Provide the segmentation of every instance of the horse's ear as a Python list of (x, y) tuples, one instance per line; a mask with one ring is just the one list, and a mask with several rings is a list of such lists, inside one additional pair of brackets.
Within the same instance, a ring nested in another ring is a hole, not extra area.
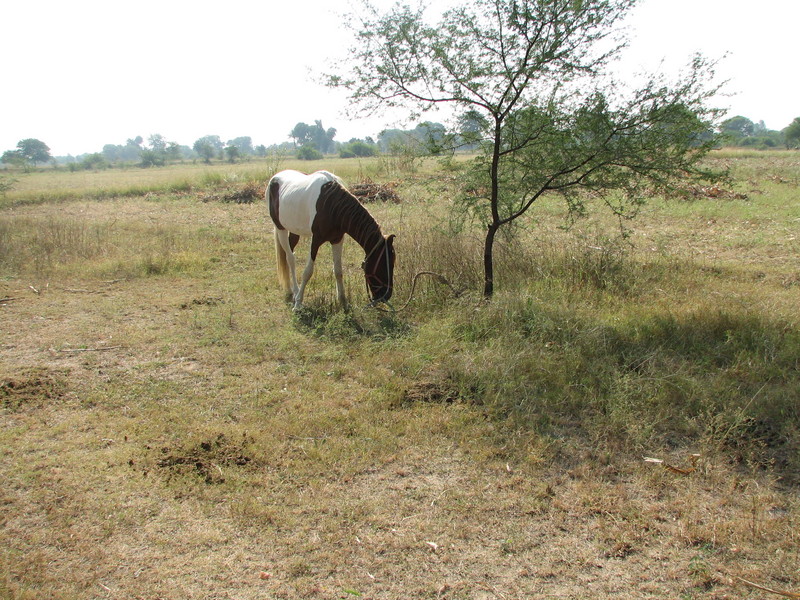
[(392, 246), (393, 241), (396, 236), (393, 234), (390, 235), (386, 237), (386, 242), (387, 246)]

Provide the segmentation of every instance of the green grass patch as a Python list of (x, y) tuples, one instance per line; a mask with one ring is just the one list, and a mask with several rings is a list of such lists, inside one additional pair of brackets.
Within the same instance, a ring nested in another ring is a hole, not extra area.
[[(576, 436), (581, 443), (608, 444), (634, 453), (690, 446), (721, 451), (736, 446), (737, 460), (779, 464), (785, 476), (797, 471), (800, 447), (797, 442), (800, 417), (800, 335), (791, 322), (771, 319), (745, 311), (717, 310), (708, 305), (686, 313), (660, 312), (605, 307), (605, 316), (570, 303), (555, 305), (505, 296), (490, 305), (452, 318), (446, 338), (460, 340), (459, 350), (432, 360), (441, 363), (450, 380), (457, 383), (463, 398), (485, 407), (494, 418), (557, 440)], [(761, 432), (750, 436), (753, 427)], [(442, 322), (434, 326), (441, 332)]]

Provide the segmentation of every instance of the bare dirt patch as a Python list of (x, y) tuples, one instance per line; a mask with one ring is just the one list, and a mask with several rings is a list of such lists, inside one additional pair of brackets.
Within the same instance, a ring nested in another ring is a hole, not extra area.
[(12, 410), (20, 410), (26, 407), (35, 407), (56, 402), (63, 397), (67, 389), (66, 379), (63, 372), (50, 370), (45, 368), (35, 368), (25, 370), (15, 375), (0, 378), (0, 405), (4, 408)]
[(224, 299), (220, 297), (209, 297), (197, 298), (180, 304), (180, 309), (187, 309), (196, 306), (216, 306), (220, 304), (224, 303)]
[(172, 448), (163, 446), (159, 451), (162, 457), (156, 461), (156, 465), (166, 473), (168, 478), (178, 474), (182, 475), (189, 474), (197, 476), (206, 484), (220, 484), (225, 482), (225, 477), (221, 467), (237, 466), (242, 467), (248, 465), (252, 461), (252, 457), (247, 452), (247, 446), (252, 443), (252, 439), (245, 436), (238, 442), (231, 441), (224, 433), (220, 433), (214, 438), (198, 442), (185, 447)]
[(450, 403), (458, 401), (462, 398), (459, 392), (454, 385), (447, 381), (431, 380), (423, 380), (413, 383), (403, 391), (400, 402), (403, 404), (426, 403)]

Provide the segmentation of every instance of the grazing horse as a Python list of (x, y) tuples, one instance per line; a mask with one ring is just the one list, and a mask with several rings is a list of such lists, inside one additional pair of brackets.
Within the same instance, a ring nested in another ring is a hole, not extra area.
[[(278, 275), (289, 300), (293, 300), (295, 310), (301, 308), (305, 288), (313, 273), (315, 261), (320, 246), (327, 242), (332, 244), (333, 264), (339, 303), (345, 308), (347, 305), (343, 281), (342, 248), (345, 233), (349, 235), (365, 250), (365, 258), (362, 264), (372, 303), (386, 302), (392, 297), (395, 256), (393, 245), (394, 235), (384, 236), (378, 224), (366, 209), (343, 185), (338, 177), (326, 171), (319, 171), (309, 175), (292, 170), (285, 170), (274, 175), (267, 186), (266, 197), (274, 227)], [(297, 282), (294, 250), (301, 236), (311, 236), (310, 254), (299, 287)]]

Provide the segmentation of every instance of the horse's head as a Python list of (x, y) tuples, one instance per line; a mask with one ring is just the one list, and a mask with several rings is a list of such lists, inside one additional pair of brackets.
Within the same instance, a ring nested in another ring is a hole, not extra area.
[(395, 253), (393, 247), (394, 235), (384, 237), (367, 256), (362, 266), (364, 270), (366, 281), (373, 303), (386, 302), (391, 298), (393, 291), (393, 275), (395, 260)]

